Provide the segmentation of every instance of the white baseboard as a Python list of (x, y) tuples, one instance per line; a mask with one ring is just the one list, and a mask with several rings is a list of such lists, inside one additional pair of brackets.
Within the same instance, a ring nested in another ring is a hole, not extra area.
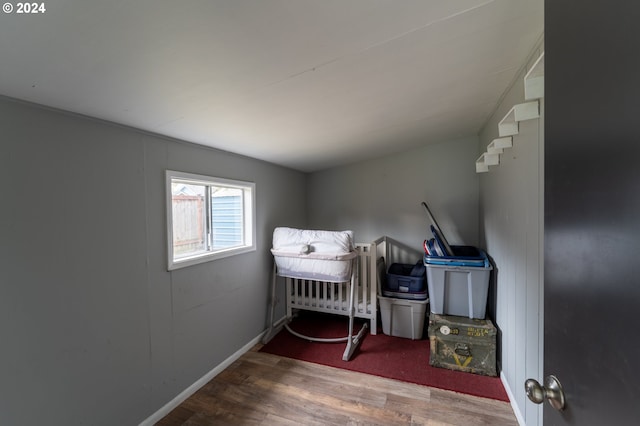
[(519, 425), (522, 426), (526, 426), (525, 420), (521, 412), (519, 407), (516, 402), (516, 399), (505, 376), (501, 370), (500, 376), (503, 386), (508, 396), (511, 405)]
[(191, 385), (166, 404), (156, 412), (140, 423), (140, 426), (152, 426), (163, 418), (212, 379), (220, 373), (244, 354), (261, 341), (264, 331), (248, 343)]

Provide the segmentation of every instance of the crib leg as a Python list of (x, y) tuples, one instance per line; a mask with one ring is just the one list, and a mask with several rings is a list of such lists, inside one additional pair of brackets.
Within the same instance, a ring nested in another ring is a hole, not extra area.
[(372, 335), (376, 335), (377, 333), (377, 326), (376, 319), (372, 319), (370, 320), (371, 324), (371, 333)]
[(268, 328), (262, 338), (262, 343), (265, 344), (269, 342), (280, 330), (281, 326), (277, 327), (274, 327), (275, 306), (277, 302), (276, 299), (276, 267), (274, 262), (271, 279), (271, 289), (269, 309), (269, 323)]
[(357, 335), (358, 336), (353, 337), (353, 330), (355, 311), (354, 301), (356, 284), (353, 279), (350, 286), (349, 307), (349, 327), (346, 347), (342, 357), (343, 361), (349, 361), (353, 353), (357, 347), (368, 325), (365, 323)]
[(361, 339), (365, 333), (368, 325), (364, 323), (362, 328), (356, 336), (352, 336), (350, 332), (350, 334), (347, 341), (347, 345), (344, 352), (342, 357), (343, 361), (349, 361), (359, 344)]

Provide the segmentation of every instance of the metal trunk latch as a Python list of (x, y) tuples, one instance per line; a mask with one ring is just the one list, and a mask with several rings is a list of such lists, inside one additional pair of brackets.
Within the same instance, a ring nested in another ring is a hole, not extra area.
[(467, 357), (471, 356), (471, 352), (469, 347), (467, 344), (461, 343), (456, 343), (454, 351), (458, 355)]

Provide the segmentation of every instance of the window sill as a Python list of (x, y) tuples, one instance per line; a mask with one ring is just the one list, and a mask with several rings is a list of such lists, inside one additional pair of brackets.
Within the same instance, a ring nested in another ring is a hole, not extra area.
[(195, 265), (212, 261), (237, 255), (250, 252), (256, 251), (256, 246), (248, 246), (246, 247), (239, 247), (196, 255), (173, 261), (174, 262), (169, 262), (168, 271), (171, 271)]

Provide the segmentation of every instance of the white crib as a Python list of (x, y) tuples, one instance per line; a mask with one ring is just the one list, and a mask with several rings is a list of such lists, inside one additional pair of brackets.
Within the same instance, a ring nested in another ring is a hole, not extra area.
[[(296, 230), (289, 228), (277, 228), (274, 232), (274, 247), (272, 251), (274, 258), (274, 266), (272, 274), (269, 328), (265, 334), (262, 342), (267, 343), (281, 328), (274, 323), (274, 314), (276, 302), (276, 283), (278, 275), (284, 277), (286, 286), (286, 314), (284, 325), (292, 334), (308, 340), (329, 342), (346, 341), (346, 347), (342, 359), (348, 361), (357, 347), (367, 328), (366, 322), (358, 333), (354, 335), (354, 318), (369, 319), (371, 334), (377, 334), (377, 299), (378, 289), (376, 275), (376, 244), (353, 243), (350, 231), (341, 232)], [(321, 339), (296, 333), (288, 325), (297, 310), (304, 310), (349, 316), (348, 333), (346, 337), (334, 339)], [(285, 237), (294, 241), (282, 242)]]

